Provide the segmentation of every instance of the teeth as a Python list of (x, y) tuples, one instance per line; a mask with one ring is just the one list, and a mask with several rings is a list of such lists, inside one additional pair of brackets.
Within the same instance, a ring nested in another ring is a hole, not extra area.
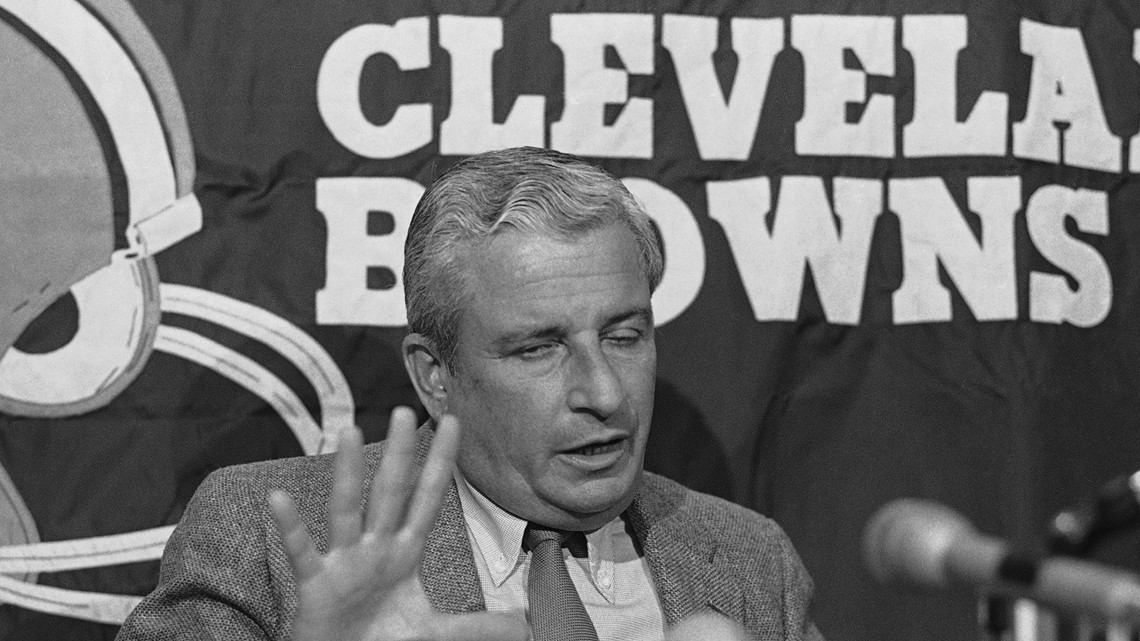
[(574, 453), (589, 456), (607, 453), (621, 446), (621, 441), (615, 441), (613, 442), (594, 445), (586, 446), (573, 450)]

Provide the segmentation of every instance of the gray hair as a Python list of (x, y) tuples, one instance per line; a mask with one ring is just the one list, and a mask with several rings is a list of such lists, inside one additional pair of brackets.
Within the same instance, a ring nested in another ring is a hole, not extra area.
[(453, 370), (460, 316), (466, 295), (462, 258), (477, 245), (505, 229), (542, 234), (554, 238), (569, 240), (616, 222), (626, 225), (634, 235), (639, 250), (642, 270), (653, 292), (662, 278), (663, 260), (657, 233), (644, 209), (624, 185), (611, 174), (572, 155), (534, 147), (521, 147), (476, 154), (457, 163), (429, 187), (415, 208), (406, 241), (403, 277), (409, 330), (423, 335), (433, 342), (444, 365)]

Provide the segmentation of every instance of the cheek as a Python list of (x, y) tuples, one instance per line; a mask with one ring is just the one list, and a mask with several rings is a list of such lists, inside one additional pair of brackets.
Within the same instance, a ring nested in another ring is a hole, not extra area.
[(539, 376), (525, 376), (512, 371), (512, 375), (499, 376), (492, 379), (484, 379), (481, 394), (483, 401), (494, 406), (488, 409), (510, 419), (519, 419), (525, 416), (532, 420), (543, 419), (549, 420), (551, 412), (555, 411), (564, 404), (565, 386), (561, 370), (554, 369)]
[(541, 426), (551, 422), (551, 395), (549, 388), (533, 381), (505, 381), (501, 379), (484, 379), (473, 379), (463, 398), (464, 414), (471, 425), (473, 439), (493, 457), (507, 459), (521, 459), (540, 447)]
[(622, 364), (622, 378), (626, 391), (634, 402), (640, 405), (648, 404), (652, 405), (655, 382), (655, 357), (651, 354), (641, 359), (631, 360)]

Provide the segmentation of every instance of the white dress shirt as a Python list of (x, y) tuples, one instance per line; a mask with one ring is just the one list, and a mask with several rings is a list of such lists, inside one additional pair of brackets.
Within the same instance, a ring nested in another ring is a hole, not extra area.
[[(588, 558), (577, 559), (564, 549), (569, 574), (598, 633), (599, 641), (662, 641), (664, 633), (664, 618), (646, 559), (639, 555), (625, 520), (619, 517), (586, 536)], [(522, 541), (527, 522), (506, 512), (472, 487), (457, 472), (456, 479), (463, 513), (487, 609), (491, 611), (523, 611), (527, 606), (527, 582), (530, 554), (522, 550)]]

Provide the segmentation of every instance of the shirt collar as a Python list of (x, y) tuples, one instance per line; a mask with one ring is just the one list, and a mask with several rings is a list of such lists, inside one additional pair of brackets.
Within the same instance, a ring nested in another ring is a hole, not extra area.
[[(527, 522), (505, 511), (468, 483), (457, 470), (455, 476), (465, 521), (472, 533), (477, 553), (482, 556), (494, 584), (497, 588), (525, 563), (527, 556), (522, 549), (522, 541)], [(593, 586), (610, 602), (614, 600), (614, 551), (613, 536), (624, 534), (624, 523), (619, 516), (593, 532), (586, 533), (588, 559), (575, 559), (587, 573)]]

